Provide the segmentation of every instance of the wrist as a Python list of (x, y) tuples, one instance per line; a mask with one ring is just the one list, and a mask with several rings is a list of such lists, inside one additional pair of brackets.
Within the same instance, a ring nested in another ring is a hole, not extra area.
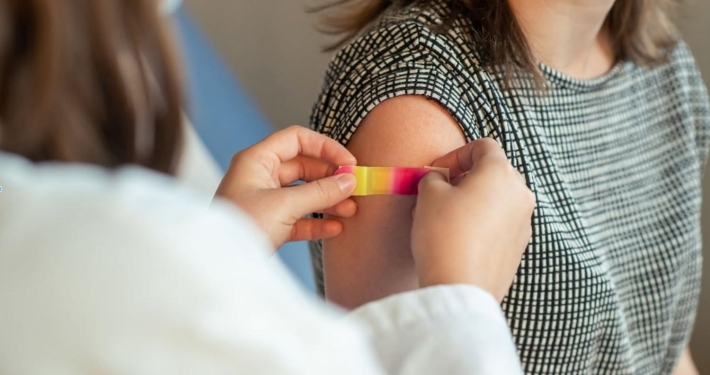
[(491, 294), (500, 302), (501, 302), (509, 286), (501, 287), (500, 282), (496, 280), (496, 275), (492, 274), (493, 270), (488, 269), (480, 260), (468, 257), (455, 257), (449, 256), (439, 253), (431, 253), (437, 255), (431, 259), (424, 259), (421, 257), (416, 260), (419, 283), (420, 288), (422, 288), (445, 285), (469, 285), (478, 287)]
[(419, 284), (421, 288), (444, 285), (471, 285), (483, 288), (483, 286), (472, 275), (455, 272), (429, 272), (427, 273), (423, 273), (419, 275)]
[(471, 261), (458, 260), (454, 261), (434, 262), (417, 262), (419, 281), (420, 287), (427, 287), (441, 285), (462, 284), (475, 285), (481, 287), (480, 277), (480, 273), (475, 270)]

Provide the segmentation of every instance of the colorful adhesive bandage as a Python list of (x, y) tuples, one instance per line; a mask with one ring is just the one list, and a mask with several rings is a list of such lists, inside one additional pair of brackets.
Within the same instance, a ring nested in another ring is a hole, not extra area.
[(420, 168), (380, 167), (342, 166), (335, 173), (336, 175), (349, 173), (356, 176), (357, 186), (353, 196), (384, 195), (414, 195), (418, 194), (418, 186), (421, 179), (427, 174), (433, 171), (439, 172), (443, 174), (449, 179), (449, 170), (445, 168), (426, 167)]

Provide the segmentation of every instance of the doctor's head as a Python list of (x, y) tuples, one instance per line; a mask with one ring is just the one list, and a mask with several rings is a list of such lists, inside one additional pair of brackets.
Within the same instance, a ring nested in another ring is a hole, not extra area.
[(162, 17), (156, 0), (0, 0), (0, 149), (24, 156), (34, 161), (60, 161), (88, 163), (111, 167), (132, 163), (169, 173), (174, 171), (179, 154), (182, 137), (181, 127), (182, 89), (178, 61), (171, 38), (168, 22)]

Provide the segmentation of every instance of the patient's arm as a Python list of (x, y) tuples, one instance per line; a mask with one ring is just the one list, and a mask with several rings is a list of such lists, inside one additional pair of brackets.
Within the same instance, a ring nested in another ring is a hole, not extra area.
[[(357, 197), (358, 215), (349, 219), (342, 219), (345, 230), (338, 238), (324, 241), (323, 256), (326, 298), (346, 308), (354, 308), (371, 301), (396, 293), (417, 288), (418, 283), (410, 247), (411, 212), (414, 204), (414, 197), (388, 196)], [(438, 157), (465, 144), (465, 138), (456, 120), (444, 109), (435, 102), (419, 96), (404, 96), (388, 100), (376, 107), (363, 121), (347, 147), (356, 157), (360, 166), (406, 166), (419, 167), (429, 165)]]

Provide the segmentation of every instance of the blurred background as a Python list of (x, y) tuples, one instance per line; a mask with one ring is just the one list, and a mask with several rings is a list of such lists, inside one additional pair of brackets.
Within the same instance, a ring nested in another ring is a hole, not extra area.
[[(331, 40), (315, 31), (316, 17), (306, 13), (307, 7), (319, 4), (317, 0), (185, 0), (184, 9), (179, 15), (190, 30), (186, 35), (189, 44), (199, 28), (207, 39), (198, 41), (215, 47), (200, 47), (187, 58), (196, 88), (214, 94), (215, 90), (227, 91), (228, 96), (206, 95), (192, 100), (198, 103), (194, 111), (196, 127), (209, 148), (223, 166), (238, 143), (247, 144), (253, 139), (230, 139), (228, 135), (230, 126), (244, 126), (257, 121), (277, 127), (298, 124), (307, 125), (309, 113), (322, 84), (323, 74), (331, 56), (320, 52), (321, 48)], [(693, 50), (707, 82), (710, 83), (710, 0), (690, 0), (681, 24), (687, 41)], [(692, 348), (701, 373), (710, 375), (710, 244), (706, 249), (705, 279), (697, 325), (693, 338)], [(306, 248), (301, 244), (285, 250), (283, 257), (306, 287), (313, 290)], [(209, 85), (209, 81), (221, 81), (221, 77), (202, 77), (208, 70), (213, 72), (215, 62), (201, 60), (216, 50), (225, 75), (235, 75), (242, 89), (231, 89)], [(226, 108), (255, 105), (260, 111), (251, 111), (228, 120), (217, 118), (215, 106)], [(706, 242), (710, 243), (710, 174), (706, 174), (706, 188), (703, 226)], [(222, 132), (206, 131), (201, 126), (214, 128), (219, 122)], [(258, 137), (266, 134), (269, 130), (264, 127), (251, 136)]]

